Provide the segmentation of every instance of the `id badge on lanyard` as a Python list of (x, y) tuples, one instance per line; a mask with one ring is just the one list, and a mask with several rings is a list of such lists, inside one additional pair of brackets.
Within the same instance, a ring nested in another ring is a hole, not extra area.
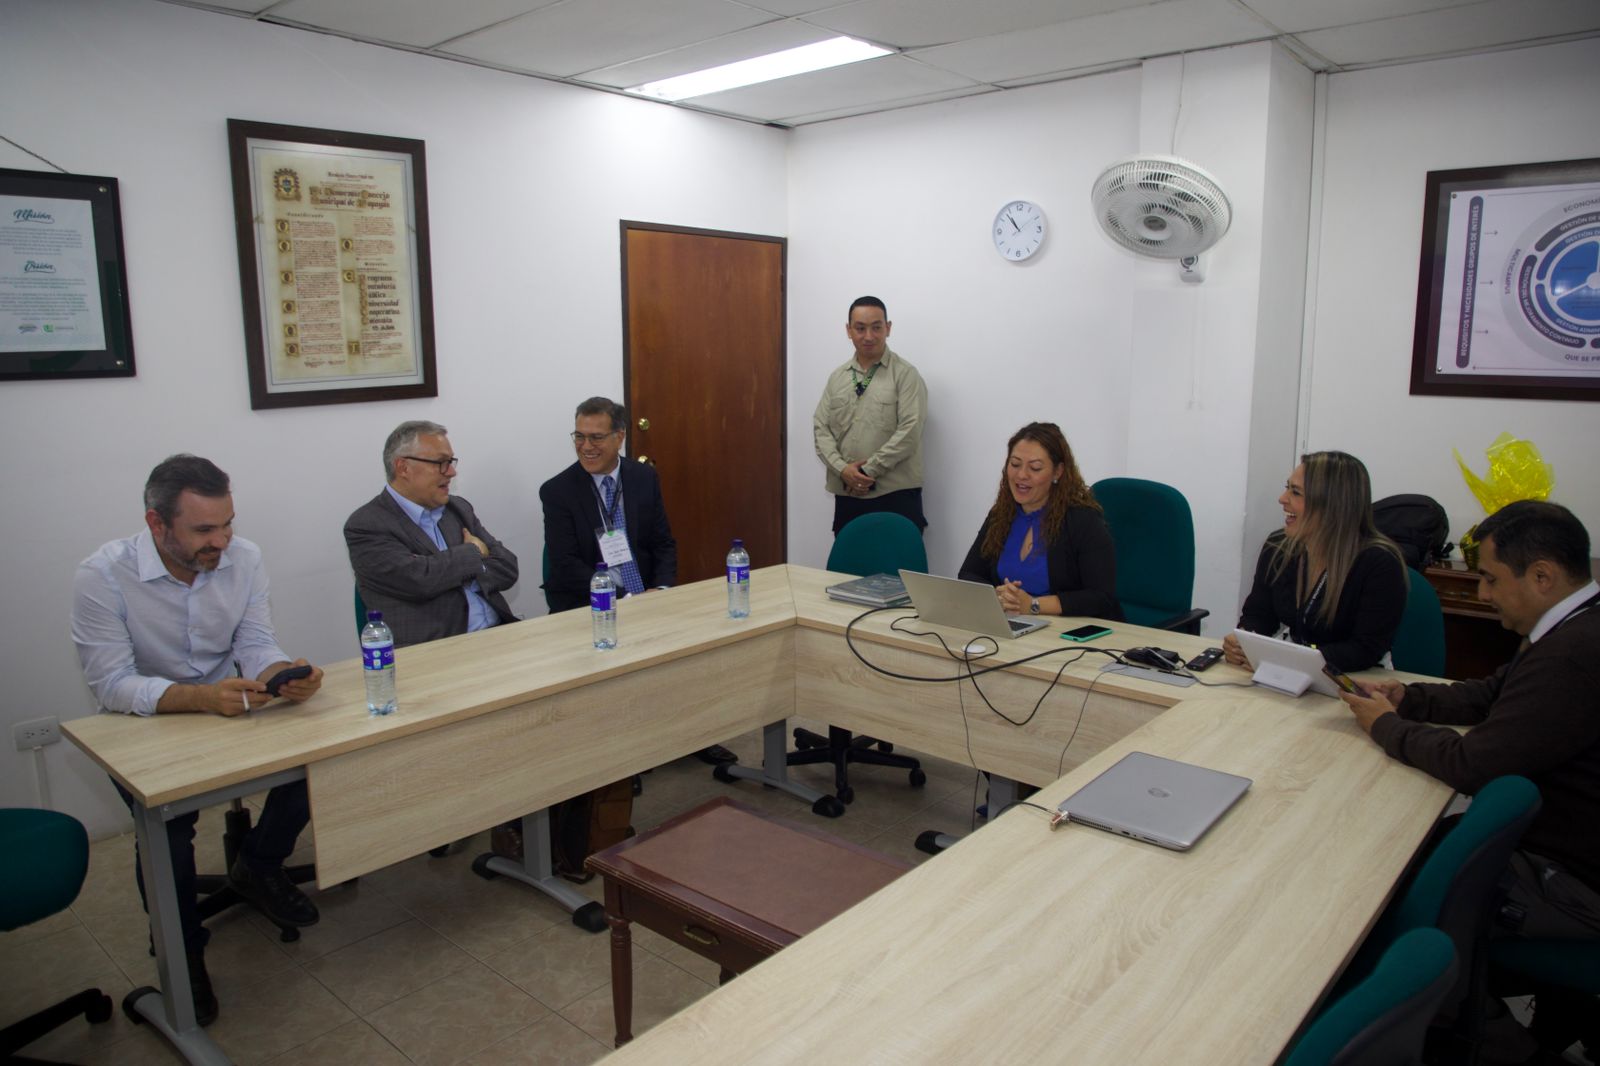
[(607, 514), (597, 489), (596, 494), (603, 526), (595, 530), (595, 534), (602, 558), (609, 569), (615, 571), (625, 563), (629, 563), (634, 561), (626, 535), (621, 529), (615, 528), (615, 515), (621, 501), (620, 484), (619, 491), (615, 498), (611, 512)]

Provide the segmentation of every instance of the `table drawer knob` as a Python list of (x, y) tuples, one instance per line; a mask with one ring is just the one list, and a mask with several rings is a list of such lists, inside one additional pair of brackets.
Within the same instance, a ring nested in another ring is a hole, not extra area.
[(717, 935), (700, 927), (693, 925), (684, 925), (683, 930), (683, 935), (690, 940), (705, 946), (717, 946), (720, 942)]

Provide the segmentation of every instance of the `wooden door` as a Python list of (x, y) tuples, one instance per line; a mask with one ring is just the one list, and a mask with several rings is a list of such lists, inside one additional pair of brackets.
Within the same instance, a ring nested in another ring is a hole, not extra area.
[(720, 575), (733, 537), (743, 537), (754, 567), (786, 562), (785, 362), (786, 356), (785, 238), (667, 227), (623, 221), (622, 234), (624, 378), (629, 419), (628, 455), (635, 461), (651, 461), (660, 477), (666, 506), (678, 547), (678, 579), (681, 584)]

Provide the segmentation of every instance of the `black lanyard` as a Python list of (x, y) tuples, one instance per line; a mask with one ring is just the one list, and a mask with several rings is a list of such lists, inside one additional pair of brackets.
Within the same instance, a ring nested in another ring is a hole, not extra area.
[(622, 504), (622, 488), (619, 465), (615, 478), (616, 490), (611, 508), (607, 510), (600, 487), (591, 478), (591, 486), (596, 496), (597, 502), (597, 509), (602, 517), (603, 529), (609, 532), (616, 527), (616, 515)]
[(1300, 624), (1302, 633), (1309, 632), (1311, 621), (1325, 589), (1327, 578), (1327, 572), (1325, 568), (1300, 613)]

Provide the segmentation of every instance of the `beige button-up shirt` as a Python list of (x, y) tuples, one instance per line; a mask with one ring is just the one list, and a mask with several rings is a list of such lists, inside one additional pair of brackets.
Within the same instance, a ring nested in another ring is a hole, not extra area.
[(918, 371), (906, 360), (887, 348), (863, 394), (856, 395), (855, 383), (863, 378), (854, 356), (829, 374), (813, 420), (816, 453), (827, 467), (826, 489), (841, 496), (848, 493), (840, 474), (852, 461), (865, 460), (862, 470), (876, 482), (866, 499), (923, 485), (921, 441), (926, 414), (926, 387)]

